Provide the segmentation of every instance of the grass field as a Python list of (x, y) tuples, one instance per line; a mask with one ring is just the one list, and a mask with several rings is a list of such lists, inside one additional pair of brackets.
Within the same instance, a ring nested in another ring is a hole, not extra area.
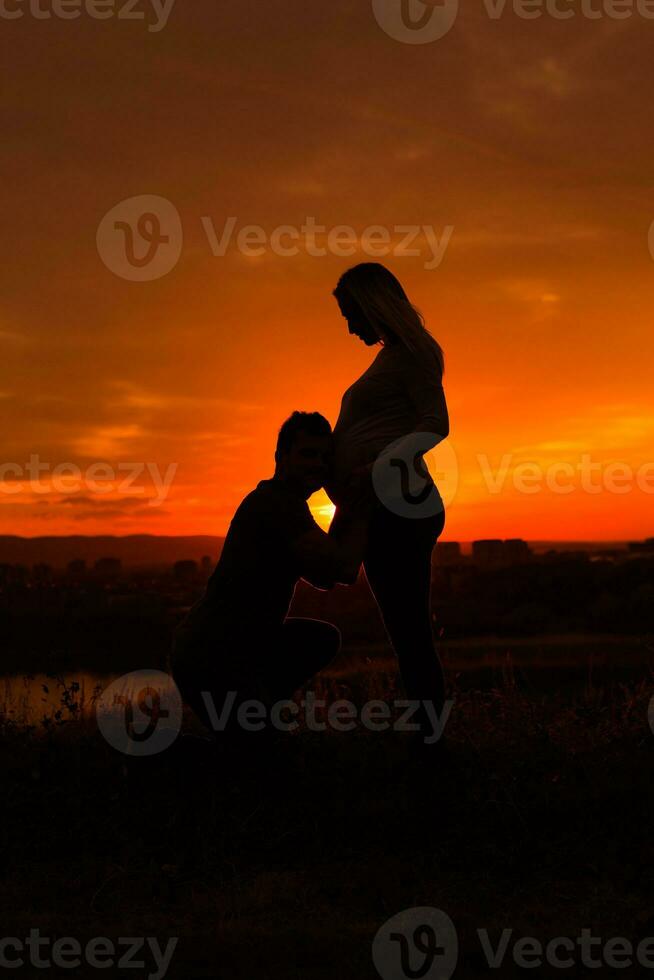
[[(0, 745), (3, 801), (0, 912), (3, 935), (26, 936), (32, 927), (49, 936), (135, 936), (180, 937), (168, 977), (361, 978), (377, 976), (371, 957), (371, 942), (384, 920), (406, 908), (431, 905), (447, 912), (458, 930), (460, 954), (456, 977), (488, 975), (475, 930), (486, 927), (497, 941), (506, 927), (519, 936), (577, 936), (585, 926), (604, 938), (654, 935), (654, 873), (652, 756), (654, 740), (646, 715), (654, 684), (649, 671), (637, 683), (599, 687), (590, 682), (573, 694), (537, 697), (523, 690), (509, 665), (498, 684), (486, 690), (458, 689), (447, 733), (454, 762), (445, 772), (426, 770), (409, 761), (405, 734), (359, 730), (350, 734), (302, 732), (284, 737), (267, 765), (236, 775), (200, 767), (197, 776), (180, 779), (166, 755), (125, 765), (125, 758), (105, 743), (75, 705), (79, 693), (66, 688), (60, 719), (27, 731), (6, 716)], [(397, 692), (394, 671), (378, 669), (334, 672), (317, 691), (328, 699), (392, 698)], [(526, 972), (505, 964), (495, 975), (518, 976)], [(549, 976), (545, 967), (531, 976)]]

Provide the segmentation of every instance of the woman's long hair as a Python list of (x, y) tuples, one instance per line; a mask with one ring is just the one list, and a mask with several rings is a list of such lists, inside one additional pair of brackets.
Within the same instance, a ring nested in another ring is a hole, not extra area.
[(444, 368), (444, 352), (439, 344), (426, 328), (423, 316), (417, 308), (413, 306), (399, 281), (386, 267), (379, 263), (361, 263), (347, 270), (340, 278), (333, 295), (339, 300), (348, 299), (353, 300), (382, 342), (384, 334), (394, 335), (428, 369), (436, 366), (442, 375)]

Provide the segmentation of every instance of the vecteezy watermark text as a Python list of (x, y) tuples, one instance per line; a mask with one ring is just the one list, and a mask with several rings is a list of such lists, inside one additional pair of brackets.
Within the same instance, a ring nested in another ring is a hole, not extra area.
[[(497, 21), (509, 11), (522, 20), (537, 20), (545, 16), (558, 21), (565, 21), (579, 17), (593, 21), (601, 19), (623, 20), (637, 15), (646, 20), (654, 20), (654, 0), (482, 0), (481, 6), (489, 19)], [(459, 9), (459, 0), (372, 0), (374, 16), (382, 30), (393, 39), (402, 43), (415, 45), (431, 43), (444, 37), (455, 24)]]
[[(329, 729), (342, 733), (351, 732), (357, 728), (359, 721), (365, 729), (375, 732), (393, 731), (406, 733), (423, 731), (423, 742), (429, 746), (440, 740), (455, 702), (446, 700), (440, 715), (432, 701), (399, 699), (390, 703), (380, 700), (367, 701), (360, 710), (354, 702), (342, 699), (329, 703), (316, 697), (314, 692), (308, 692), (299, 704), (292, 700), (280, 700), (269, 708), (261, 700), (251, 699), (239, 702), (235, 720), (244, 731), (255, 732), (263, 730), (269, 722), (278, 731), (291, 733), (300, 727), (299, 715), (303, 718), (306, 729), (313, 732), (324, 732)], [(237, 700), (237, 692), (227, 692), (219, 714), (211, 692), (202, 692), (202, 697), (214, 731), (225, 731)], [(430, 731), (425, 734), (423, 725), (417, 719), (421, 713), (429, 721)], [(324, 714), (322, 721), (318, 716), (318, 710)]]
[(152, 481), (156, 495), (147, 497), (148, 506), (160, 506), (166, 499), (178, 468), (178, 463), (169, 464), (163, 473), (158, 464), (151, 462), (121, 462), (115, 467), (105, 462), (94, 462), (84, 470), (72, 462), (57, 463), (53, 468), (49, 463), (42, 461), (38, 454), (32, 454), (26, 463), (8, 462), (0, 463), (0, 493), (11, 495), (30, 491), (35, 494), (67, 494), (72, 495), (82, 492), (106, 495), (114, 492), (124, 496), (146, 497), (147, 491), (145, 486), (138, 483), (144, 476)]
[[(479, 945), (478, 953), (485, 958), (488, 970), (521, 969), (531, 972), (539, 968), (598, 970), (603, 967), (621, 971), (633, 967), (654, 970), (654, 937), (643, 938), (637, 945), (622, 937), (612, 937), (606, 940), (594, 934), (591, 928), (582, 928), (577, 936), (557, 936), (544, 942), (532, 936), (516, 936), (513, 928), (507, 928), (492, 934), (487, 928), (477, 928), (476, 935)], [(397, 913), (381, 926), (373, 940), (372, 951), (373, 962), (382, 980), (399, 980), (419, 977), (423, 980), (448, 980), (455, 972), (459, 958), (459, 942), (456, 928), (451, 918), (441, 909), (430, 907), (415, 907)]]
[(430, 271), (440, 266), (454, 230), (452, 225), (445, 226), (440, 236), (433, 225), (420, 224), (370, 225), (358, 231), (353, 226), (344, 224), (330, 227), (319, 223), (314, 216), (307, 216), (301, 226), (281, 225), (269, 232), (261, 225), (246, 225), (237, 230), (238, 219), (232, 215), (225, 220), (219, 235), (212, 219), (205, 216), (201, 220), (214, 257), (223, 257), (233, 243), (241, 254), (254, 258), (263, 256), (267, 250), (280, 257), (295, 257), (303, 251), (310, 257), (324, 257), (329, 254), (341, 257), (353, 257), (359, 250), (372, 259), (391, 255), (395, 257), (419, 257), (427, 253), (424, 268)]
[(513, 487), (517, 492), (524, 494), (536, 494), (546, 490), (552, 493), (566, 495), (579, 490), (588, 494), (595, 495), (605, 492), (618, 495), (630, 493), (635, 490), (654, 495), (654, 462), (646, 462), (635, 468), (623, 461), (601, 462), (593, 459), (589, 453), (583, 453), (575, 463), (567, 461), (555, 461), (545, 466), (535, 461), (523, 461), (512, 467), (514, 454), (508, 453), (502, 456), (498, 467), (494, 469), (487, 454), (478, 454), (477, 459), (488, 493), (500, 494), (505, 487), (510, 474)]
[[(454, 705), (454, 700), (445, 701), (440, 712), (432, 701), (397, 699), (391, 702), (371, 700), (358, 707), (354, 702), (344, 699), (329, 702), (309, 690), (299, 702), (287, 699), (271, 703), (232, 691), (227, 691), (219, 704), (210, 690), (200, 692), (210, 727), (218, 734), (238, 727), (246, 732), (259, 732), (268, 727), (284, 733), (293, 733), (303, 726), (307, 731), (345, 733), (354, 731), (359, 725), (372, 732), (420, 733), (426, 745), (433, 745), (441, 739)], [(96, 705), (96, 716), (100, 732), (115, 749), (128, 755), (147, 756), (163, 752), (175, 742), (182, 725), (183, 704), (179, 689), (170, 675), (163, 672), (142, 670), (129, 673), (113, 681), (102, 693)]]
[[(635, 493), (654, 495), (654, 461), (646, 461), (636, 467), (619, 460), (602, 461), (594, 459), (590, 453), (582, 453), (576, 458), (545, 463), (510, 452), (493, 459), (487, 453), (477, 453), (475, 458), (479, 468), (479, 477), (474, 480), (493, 496), (512, 491), (525, 496), (545, 493), (566, 496), (574, 493), (623, 495)], [(393, 442), (379, 454), (372, 468), (372, 483), (376, 496), (387, 509), (403, 517), (419, 519), (439, 514), (455, 500), (459, 484), (459, 459), (449, 439), (439, 441), (440, 436), (427, 432), (416, 432)], [(424, 466), (426, 457), (430, 467)]]
[(94, 937), (84, 943), (73, 937), (64, 937), (54, 940), (40, 934), (40, 930), (33, 928), (26, 938), (10, 937), (0, 938), (0, 969), (14, 971), (26, 965), (42, 970), (51, 968), (77, 970), (84, 964), (92, 969), (105, 970), (113, 968), (141, 970), (140, 975), (150, 980), (162, 980), (167, 974), (179, 937), (169, 938), (163, 949), (156, 937), (121, 937), (116, 942), (106, 937)]
[[(74, 20), (82, 16), (101, 21), (115, 18), (119, 20), (144, 22), (148, 20), (148, 32), (157, 34), (166, 27), (176, 0), (0, 0), (0, 19), (17, 20), (27, 16), (35, 20), (44, 21), (53, 19)], [(149, 22), (149, 14), (154, 14), (154, 19)]]
[[(373, 259), (387, 257), (422, 257), (424, 268), (430, 272), (441, 265), (455, 227), (446, 224), (440, 231), (432, 224), (371, 225), (358, 229), (348, 224), (329, 226), (308, 215), (299, 225), (285, 224), (267, 228), (260, 224), (240, 224), (237, 217), (229, 216), (218, 222), (206, 215), (200, 217), (200, 224), (211, 254), (216, 258), (224, 258), (231, 249), (250, 259), (258, 259), (269, 253), (283, 259), (303, 255), (319, 258), (331, 255), (344, 258), (362, 254)], [(141, 195), (121, 202), (110, 209), (102, 218), (96, 231), (96, 243), (99, 255), (106, 267), (120, 278), (135, 282), (155, 281), (174, 270), (182, 254), (184, 234), (181, 218), (175, 206), (167, 199), (154, 195)]]

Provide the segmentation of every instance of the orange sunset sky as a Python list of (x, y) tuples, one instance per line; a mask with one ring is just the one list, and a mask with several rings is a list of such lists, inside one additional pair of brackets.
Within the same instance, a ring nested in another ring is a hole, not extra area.
[[(270, 233), (279, 225), (301, 226), (310, 215), (321, 225), (384, 226), (397, 246), (399, 224), (454, 229), (440, 266), (426, 270), (431, 255), (423, 235), (418, 256), (390, 255), (381, 258), (399, 277), (446, 352), (445, 388), (451, 417), (450, 449), (430, 467), (450, 488), (445, 540), (519, 536), (531, 539), (632, 539), (654, 534), (652, 339), (653, 262), (647, 236), (654, 214), (654, 145), (651, 104), (654, 20), (520, 19), (510, 9), (493, 21), (480, 3), (466, 2), (448, 36), (424, 46), (399, 43), (380, 29), (369, 2), (178, 0), (164, 29), (153, 34), (138, 20), (0, 19), (3, 131), (0, 393), (2, 420), (0, 534), (223, 534), (241, 497), (272, 472), (276, 430), (292, 409), (319, 410), (335, 423), (343, 390), (365, 369), (373, 354), (349, 334), (330, 295), (339, 273), (366, 254), (310, 256), (301, 243), (298, 256), (244, 255), (234, 246), (214, 257), (201, 218), (210, 218), (219, 234), (229, 216)], [(176, 268), (155, 282), (126, 282), (107, 268), (95, 247), (98, 224), (115, 204), (139, 194), (164, 196), (179, 212), (185, 238)], [(112, 483), (89, 489), (83, 475), (97, 462), (176, 467), (174, 479), (160, 504), (152, 479), (141, 477), (131, 492)], [(35, 453), (50, 470), (65, 462), (78, 467), (83, 479), (62, 490), (44, 475), (38, 488), (20, 470)], [(546, 483), (557, 464), (570, 464), (571, 492), (557, 493)], [(519, 490), (523, 463), (536, 463), (543, 478), (536, 493)], [(579, 466), (586, 453), (595, 467), (592, 492), (582, 486)], [(323, 524), (329, 516), (321, 495), (310, 501)]]

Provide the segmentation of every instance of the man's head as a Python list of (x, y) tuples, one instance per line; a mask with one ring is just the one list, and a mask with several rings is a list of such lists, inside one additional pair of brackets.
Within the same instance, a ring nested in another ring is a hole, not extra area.
[(285, 421), (280, 430), (275, 455), (276, 468), (275, 476), (293, 484), (306, 499), (323, 486), (328, 475), (333, 451), (333, 440), (331, 427), (328, 421), (318, 413), (309, 413), (296, 411)]

